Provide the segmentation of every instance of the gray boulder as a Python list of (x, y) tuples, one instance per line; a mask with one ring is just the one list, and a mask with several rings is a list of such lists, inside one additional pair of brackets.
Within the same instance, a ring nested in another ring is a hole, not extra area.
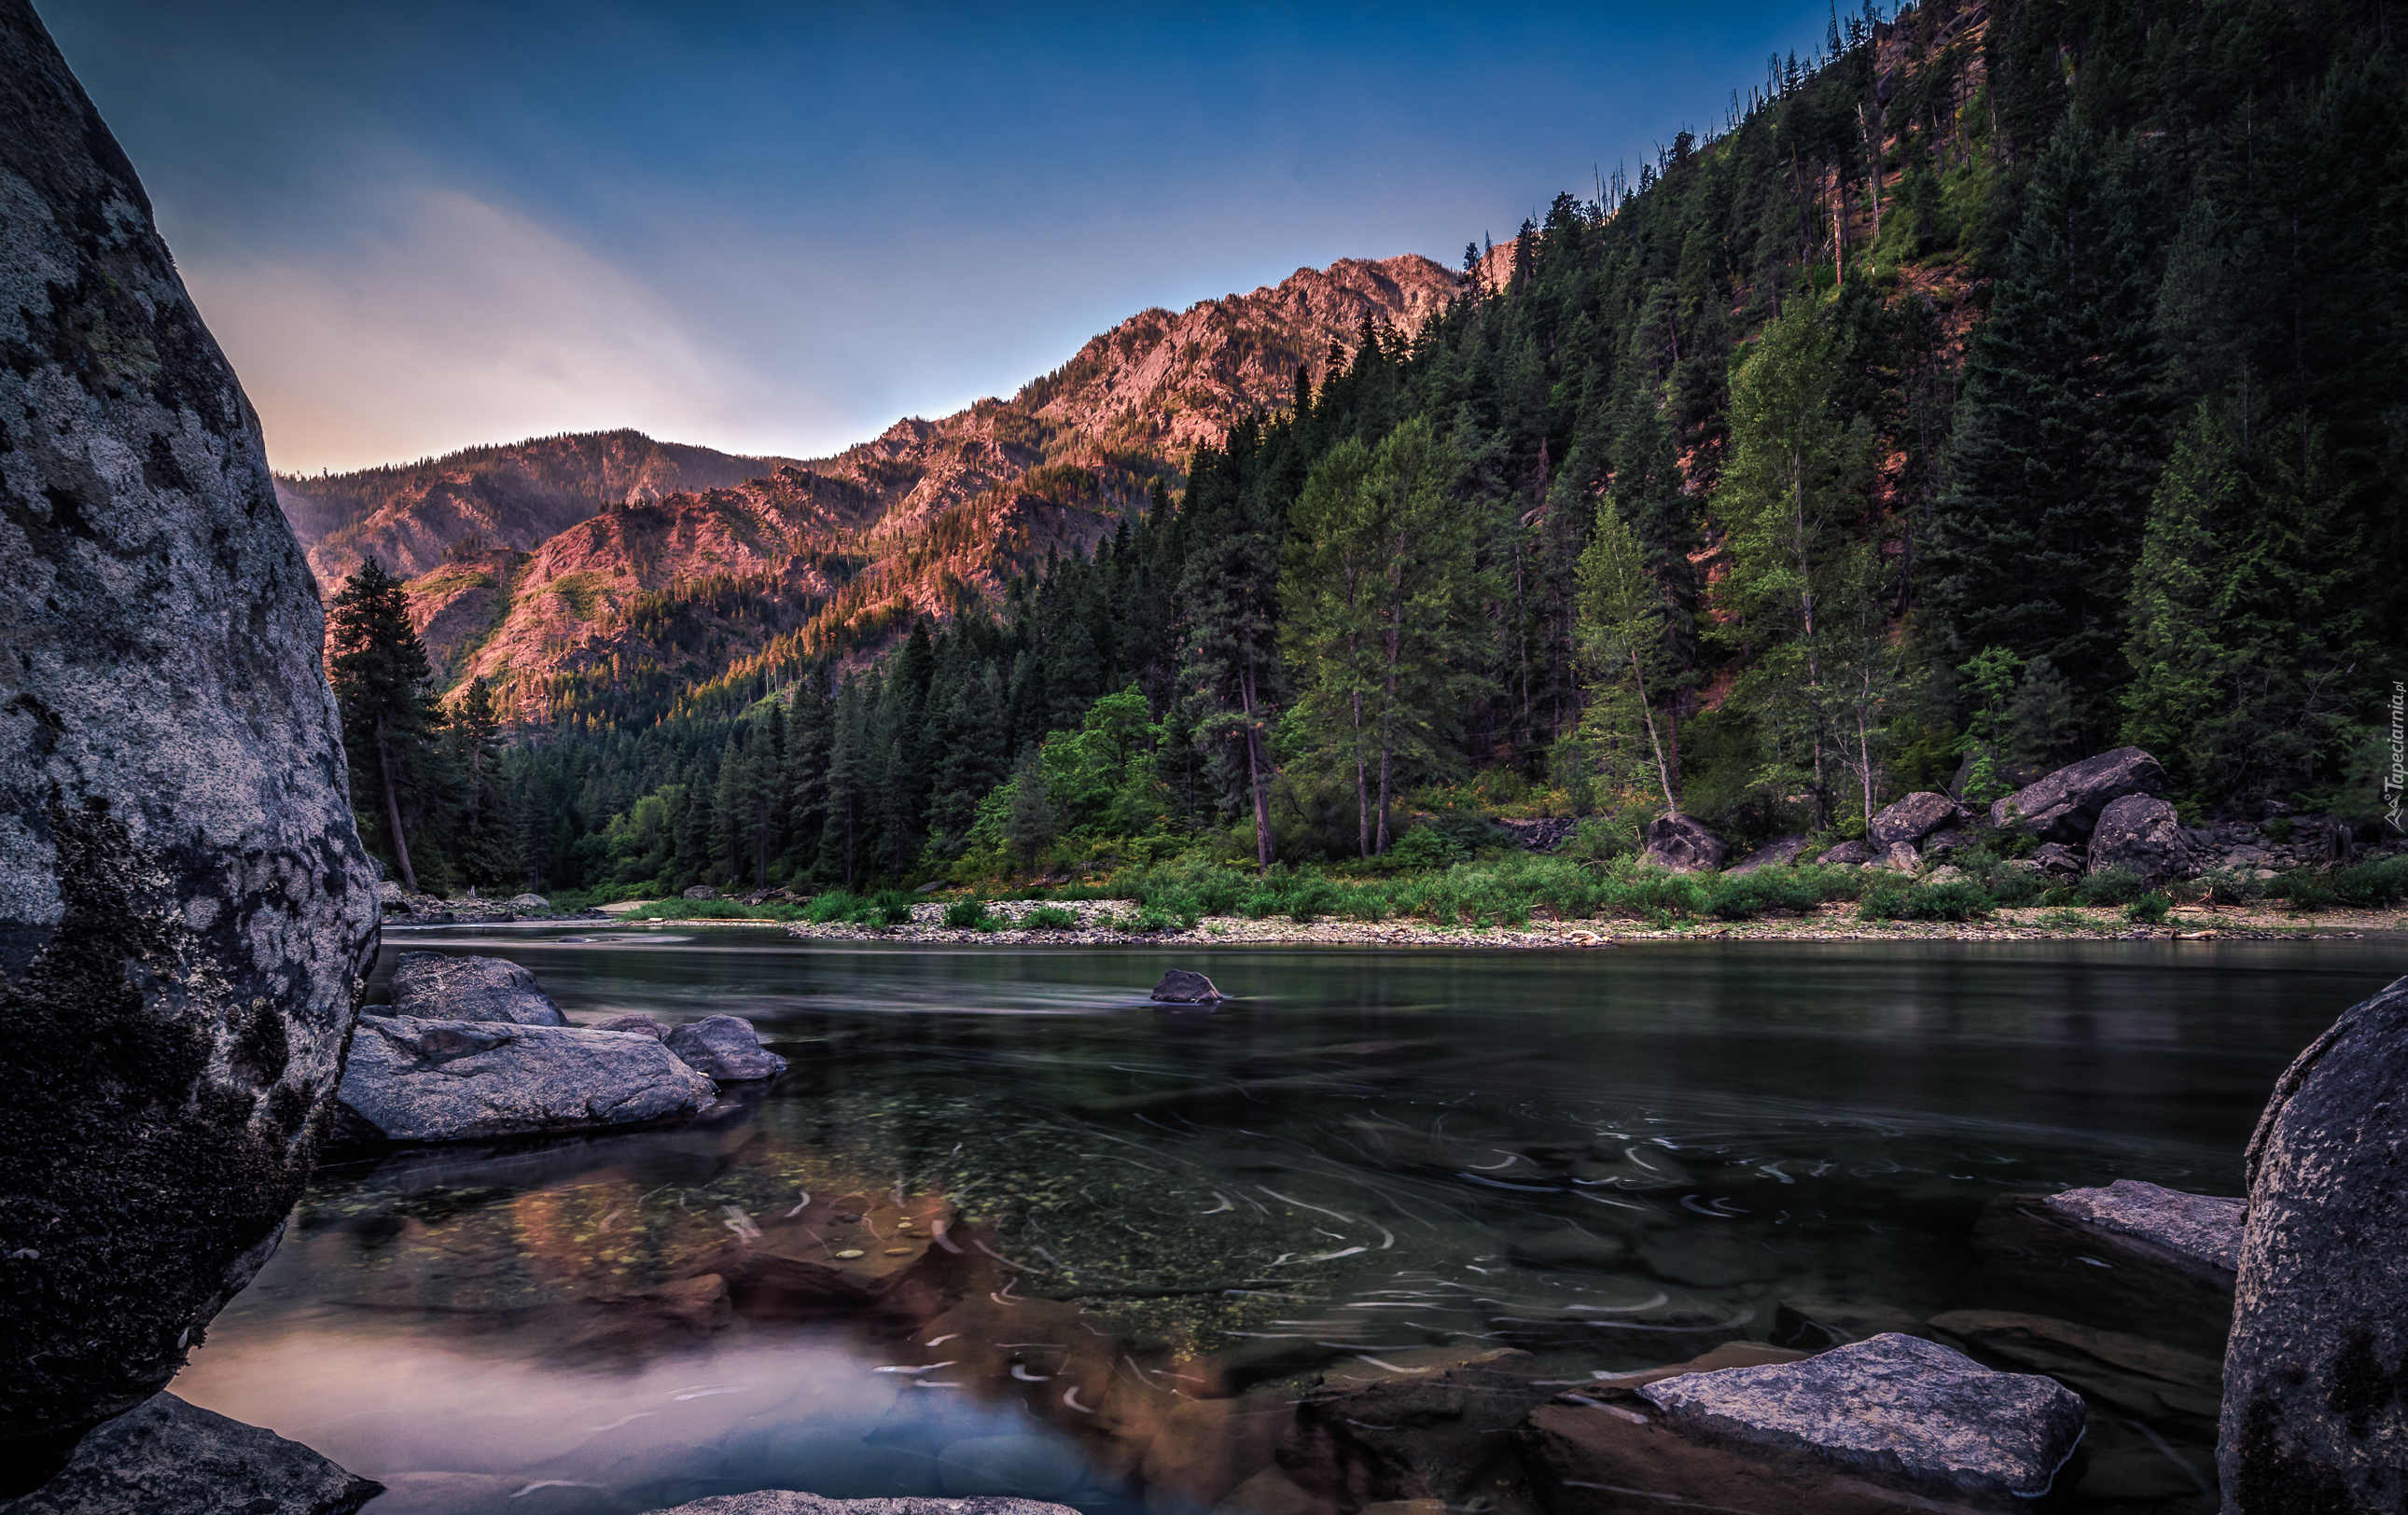
[(1871, 848), (1862, 840), (1852, 840), (1843, 842), (1823, 852), (1816, 860), (1820, 865), (1862, 865), (1870, 862), (1875, 855)]
[(1167, 971), (1149, 996), (1155, 1002), (1174, 1004), (1214, 1004), (1226, 997), (1207, 976), (1189, 970), (1174, 968)]
[(716, 1080), (743, 1081), (774, 1078), (787, 1070), (787, 1060), (763, 1048), (752, 1024), (738, 1017), (716, 1013), (672, 1028), (665, 1039), (666, 1049), (688, 1065)]
[(1877, 852), (1868, 863), (1867, 866), (1910, 875), (1916, 873), (1922, 865), (1922, 859), (1914, 846), (1908, 842), (1896, 842)]
[(542, 989), (530, 969), (499, 958), (452, 955), (429, 951), (404, 951), (400, 955), (391, 987), (394, 1015), (429, 1020), (503, 1022), (544, 1026), (566, 1026), (568, 1020)]
[(2044, 843), (2036, 850), (2030, 860), (2044, 873), (2057, 877), (2073, 877), (2085, 871), (2082, 857), (2071, 849), (2061, 843)]
[(340, 1088), (342, 1132), (352, 1140), (433, 1142), (579, 1130), (691, 1116), (711, 1102), (717, 1091), (711, 1081), (649, 1036), (564, 1027), (378, 1017), (363, 1019)]
[(306, 1181), (378, 935), (375, 874), (354, 833), (337, 712), (322, 667), (324, 611), (277, 500), (255, 415), (181, 284), (138, 179), (26, 0), (0, 0), (0, 1497), (53, 1471), (85, 1431), (155, 1394), (176, 1372), (194, 1334), (249, 1278)]
[(2189, 839), (2172, 806), (2161, 799), (2143, 794), (2128, 794), (2113, 801), (2102, 811), (2091, 836), (2088, 850), (2089, 867), (2094, 873), (2119, 866), (2131, 870), (2152, 885), (2188, 877), (2198, 871)]
[(1941, 1344), (1899, 1333), (1885, 1333), (1795, 1363), (1668, 1378), (1635, 1391), (1662, 1412), (1670, 1429), (1694, 1440), (1791, 1453), (1924, 1494), (2032, 1498), (2045, 1494), (2082, 1436), (2086, 1413), (2080, 1397), (2044, 1377), (1996, 1372)]
[(1685, 872), (1718, 870), (1730, 852), (1727, 845), (1690, 816), (1675, 813), (1663, 816), (1649, 825), (1647, 845), (1641, 855), (1642, 861), (1666, 869)]
[(1996, 829), (2027, 831), (2042, 840), (2072, 844), (2087, 839), (2106, 808), (2115, 800), (2130, 794), (2155, 794), (2164, 787), (2167, 778), (2157, 759), (2137, 747), (2126, 747), (2062, 767), (1991, 805), (1990, 821)]
[(1079, 1515), (1070, 1507), (1020, 1498), (1001, 1497), (939, 1498), (914, 1496), (839, 1500), (795, 1491), (772, 1490), (748, 1494), (714, 1496), (653, 1511), (650, 1515)]
[(719, 897), (718, 892), (710, 886), (697, 884), (687, 888), (681, 893), (681, 897), (688, 900), (706, 901), (714, 900)]
[(1970, 812), (1946, 794), (1930, 792), (1917, 792), (1905, 796), (1875, 814), (1868, 823), (1868, 840), (1877, 851), (1885, 851), (1899, 843), (1914, 843), (1942, 828), (1971, 818)]
[(657, 1041), (666, 1041), (672, 1028), (666, 1023), (640, 1013), (622, 1013), (592, 1023), (584, 1029), (596, 1031), (642, 1035)]
[(2225, 1358), (2218, 1464), (2228, 1510), (2372, 1510), (2408, 1508), (2408, 1185), (2401, 1182), (2401, 1153), (2408, 1151), (2408, 979), (2401, 979), (2346, 1012), (2282, 1074), (2245, 1154), (2249, 1197), (2231, 1337)]
[(2237, 1271), (2246, 1201), (2172, 1190), (2141, 1180), (2117, 1179), (2105, 1186), (2064, 1191), (2045, 1197), (2049, 1208), (2096, 1227), (2182, 1255), (2200, 1265), (2229, 1274)]
[(380, 1483), (354, 1476), (305, 1445), (202, 1408), (165, 1392), (85, 1435), (63, 1468), (30, 1494), (0, 1504), (0, 1515), (108, 1515), (121, 1510), (146, 1515), (349, 1515), (383, 1490)]
[(1752, 851), (1729, 866), (1727, 871), (1733, 874), (1746, 873), (1769, 866), (1783, 867), (1794, 866), (1799, 856), (1812, 843), (1813, 838), (1803, 835), (1793, 835), (1777, 838)]
[(552, 908), (551, 902), (543, 896), (530, 893), (515, 895), (506, 902), (510, 910), (522, 912), (549, 912)]

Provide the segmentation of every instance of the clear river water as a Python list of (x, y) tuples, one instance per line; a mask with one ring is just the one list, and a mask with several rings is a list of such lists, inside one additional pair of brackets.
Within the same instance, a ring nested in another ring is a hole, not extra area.
[[(789, 1074), (681, 1129), (421, 1150), (322, 1167), (276, 1258), (211, 1327), (175, 1391), (200, 1405), (280, 1431), (395, 1488), (380, 1510), (638, 1510), (713, 1494), (786, 1486), (831, 1495), (1032, 1494), (1103, 1513), (1146, 1508), (1138, 1468), (1061, 1405), (1039, 1342), (974, 1343), (1019, 1353), (1004, 1389), (956, 1374), (932, 1323), (905, 1312), (760, 1310), (677, 1293), (718, 1249), (814, 1203), (854, 1208), (939, 1195), (995, 1269), (996, 1308), (1055, 1299), (1136, 1341), (1129, 1369), (1173, 1390), (1195, 1360), (1246, 1361), (1273, 1394), (1335, 1364), (1375, 1378), (1447, 1344), (1538, 1346), (1576, 1376), (1647, 1365), (1643, 1336), (1587, 1346), (1562, 1323), (1704, 1312), (1764, 1339), (1784, 1297), (1842, 1297), (1920, 1315), (1997, 1303), (1971, 1247), (1974, 1219), (1994, 1197), (2136, 1179), (2216, 1194), (2239, 1193), (2239, 1154), (2278, 1071), (2340, 1012), (2402, 971), (2397, 943), (1678, 943), (1587, 951), (910, 950), (801, 943), (764, 928), (582, 928), (392, 931), (376, 982), (403, 949), (481, 953), (524, 963), (575, 1022), (636, 1009), (667, 1021), (734, 1012), (794, 1061)], [(1145, 995), (1171, 965), (1204, 968), (1234, 1000), (1211, 1012), (1163, 1010)], [(2181, 1493), (2209, 1469), (2201, 1436), (2139, 1425)]]

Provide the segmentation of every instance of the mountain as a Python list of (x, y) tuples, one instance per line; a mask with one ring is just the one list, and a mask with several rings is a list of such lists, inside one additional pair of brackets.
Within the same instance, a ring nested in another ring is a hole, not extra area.
[[(502, 710), (521, 722), (581, 713), (622, 722), (650, 719), (691, 690), (782, 658), (877, 640), (918, 612), (945, 616), (974, 600), (999, 601), (1010, 577), (1041, 567), (1049, 555), (1086, 550), (1146, 498), (1153, 480), (1182, 481), (1188, 458), (1245, 415), (1288, 403), (1299, 367), (1321, 379), (1373, 328), (1409, 337), (1455, 298), (1458, 278), (1428, 258), (1408, 255), (1379, 261), (1349, 260), (1177, 312), (1149, 308), (1087, 342), (1067, 364), (1005, 400), (986, 399), (942, 420), (902, 419), (876, 438), (819, 461), (750, 460), (653, 442), (633, 432), (547, 439), (336, 479), (280, 481), (322, 513), (333, 504), (357, 511), (355, 522), (315, 541), (310, 560), (323, 580), (340, 578), (371, 549), (409, 576), (414, 618), (447, 686), (479, 675), (494, 682)], [(704, 479), (704, 472), (750, 465), (749, 476)]]
[(460, 542), (526, 550), (615, 503), (733, 484), (771, 471), (793, 459), (732, 455), (699, 447), (660, 442), (633, 430), (554, 436), (466, 450), (437, 458), (336, 475), (276, 477), (278, 498), (322, 588), (331, 589), (372, 554), (404, 579), (432, 570)]

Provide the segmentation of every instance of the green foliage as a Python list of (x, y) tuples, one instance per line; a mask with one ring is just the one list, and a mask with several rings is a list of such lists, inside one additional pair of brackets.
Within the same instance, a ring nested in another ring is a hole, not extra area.
[(1885, 879), (1868, 890), (1859, 903), (1859, 917), (1869, 921), (1888, 920), (1946, 922), (1960, 922), (1984, 918), (1993, 912), (1994, 901), (1977, 885), (1964, 880), (1933, 885)]
[(1074, 911), (1049, 905), (1039, 907), (1023, 914), (1017, 923), (1020, 929), (1040, 931), (1068, 931), (1079, 929), (1081, 923), (1079, 916)]
[(973, 896), (947, 903), (942, 919), (947, 928), (992, 931), (1003, 922), (991, 911), (986, 899)]
[(664, 899), (621, 913), (620, 921), (757, 920), (790, 922), (810, 919), (806, 908), (783, 902), (767, 902), (752, 906), (742, 901), (721, 898), (709, 900)]
[(2085, 905), (2116, 907), (2128, 906), (2140, 898), (2147, 892), (2145, 884), (2138, 874), (2128, 868), (2117, 865), (2086, 875), (2076, 887), (2076, 895)]
[(1971, 754), (1973, 761), (1961, 795), (1969, 805), (1983, 806), (2014, 792), (2016, 786), (2000, 779), (1997, 770), (2001, 746), (2009, 729), (2011, 696), (2024, 663), (2004, 647), (1990, 647), (1958, 668), (1973, 706), (1958, 752)]
[(1398, 867), (1416, 870), (1446, 867), (1468, 860), (1470, 850), (1437, 826), (1420, 825), (1407, 832), (1389, 852), (1389, 861)]
[(884, 891), (867, 897), (843, 890), (835, 890), (815, 898), (803, 908), (802, 919), (813, 924), (851, 925), (880, 929), (910, 922), (912, 900), (899, 891)]
[(2143, 894), (2127, 905), (2123, 911), (2127, 919), (2138, 923), (2161, 926), (2167, 921), (2172, 902), (2164, 893), (2153, 891)]

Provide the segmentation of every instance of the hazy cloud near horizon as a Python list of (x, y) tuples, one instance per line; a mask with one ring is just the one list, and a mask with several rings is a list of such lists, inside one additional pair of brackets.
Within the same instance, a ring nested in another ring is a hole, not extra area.
[(240, 0), (196, 8), (162, 0), (37, 0), (43, 17), (143, 176), (193, 293), (263, 416), (272, 462), (292, 473), (354, 467), (548, 433), (626, 427), (733, 451), (823, 456), (910, 414), (941, 415), (1059, 365), (1089, 336), (1153, 304), (1177, 308), (1337, 260), (1419, 251), (1453, 264), (1467, 239), (1507, 236), (1561, 188), (1589, 193), (1596, 167), (1637, 166), (1679, 129), (1711, 127), (1730, 90), (1762, 75), (1767, 50), (1813, 47), (1828, 7), (1765, 0), (1676, 15), (1653, 7), (1233, 7), (1200, 11), (1045, 5), (1007, 15), (961, 7), (673, 7), (652, 0), (372, 6), (351, 0)]

